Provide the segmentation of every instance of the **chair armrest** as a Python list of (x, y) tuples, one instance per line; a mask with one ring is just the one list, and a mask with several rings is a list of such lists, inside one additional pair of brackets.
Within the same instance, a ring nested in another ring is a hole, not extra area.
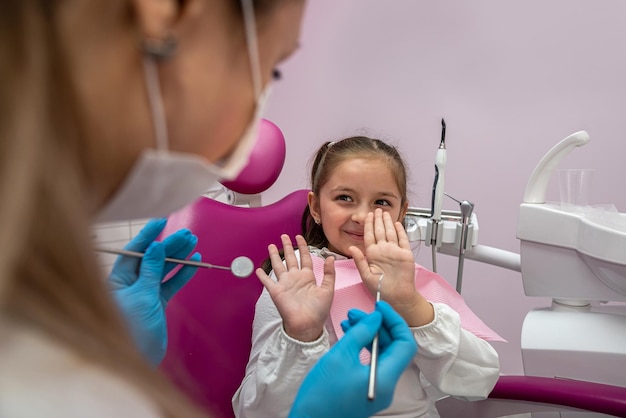
[(626, 417), (626, 387), (622, 387), (576, 380), (530, 376), (501, 376), (489, 396), (490, 399), (503, 399), (529, 401), (566, 406), (601, 413), (618, 416)]

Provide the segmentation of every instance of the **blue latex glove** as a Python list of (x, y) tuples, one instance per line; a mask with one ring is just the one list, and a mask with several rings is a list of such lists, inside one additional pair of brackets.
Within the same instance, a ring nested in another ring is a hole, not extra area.
[[(369, 315), (365, 312), (357, 309), (352, 309), (347, 312), (348, 319), (342, 321), (340, 325), (345, 333), (355, 325), (366, 316)], [(379, 330), (379, 346), (381, 349), (388, 346), (392, 341), (391, 337), (388, 331), (384, 327)], [(367, 350), (371, 351), (371, 344), (367, 346)]]
[[(378, 302), (375, 311), (358, 319), (328, 353), (324, 355), (307, 375), (300, 388), (288, 417), (293, 418), (320, 418), (331, 417), (354, 418), (369, 417), (388, 407), (391, 403), (397, 382), (417, 351), (417, 346), (412, 333), (403, 319), (385, 302)], [(377, 331), (387, 334), (385, 344), (380, 346), (375, 399), (369, 401), (367, 394), (369, 375), (369, 365), (361, 365), (358, 355), (362, 348), (370, 346)]]
[[(154, 366), (158, 365), (164, 357), (167, 349), (167, 327), (165, 309), (169, 299), (190, 280), (198, 267), (183, 266), (168, 281), (162, 282), (166, 275), (180, 264), (165, 262), (166, 257), (186, 259), (197, 245), (197, 238), (188, 229), (182, 229), (167, 237), (161, 242), (154, 241), (166, 225), (167, 219), (154, 219), (149, 221), (143, 229), (124, 248), (131, 251), (145, 252), (143, 259), (119, 255), (108, 278), (114, 296), (128, 324), (134, 340), (140, 350)], [(191, 256), (192, 260), (200, 261), (200, 254), (196, 253)]]

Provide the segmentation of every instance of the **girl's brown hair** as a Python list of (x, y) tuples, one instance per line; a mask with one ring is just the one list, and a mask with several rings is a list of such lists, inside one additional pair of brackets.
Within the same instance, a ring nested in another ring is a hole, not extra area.
[[(318, 196), (322, 186), (326, 183), (336, 167), (345, 160), (360, 157), (385, 159), (395, 176), (397, 185), (401, 195), (401, 204), (404, 208), (408, 203), (407, 190), (407, 172), (405, 164), (401, 155), (395, 147), (380, 140), (364, 136), (353, 136), (334, 142), (325, 142), (313, 156), (310, 176), (311, 182), (311, 191)], [(319, 248), (328, 247), (328, 240), (323, 231), (322, 226), (315, 223), (308, 206), (306, 206), (301, 221), (302, 234), (308, 245)], [(263, 270), (268, 274), (272, 271), (271, 260), (267, 258), (262, 265)]]
[[(401, 196), (401, 206), (405, 206), (408, 202), (407, 191), (407, 171), (401, 155), (395, 147), (380, 140), (364, 136), (352, 136), (336, 142), (325, 142), (318, 150), (314, 156), (311, 171), (311, 191), (319, 196), (320, 189), (326, 183), (336, 167), (346, 160), (358, 157), (375, 158), (380, 158), (385, 160), (394, 174)], [(328, 241), (323, 231), (322, 226), (315, 223), (307, 206), (303, 214), (301, 224), (304, 238), (309, 245), (319, 248), (328, 247)]]

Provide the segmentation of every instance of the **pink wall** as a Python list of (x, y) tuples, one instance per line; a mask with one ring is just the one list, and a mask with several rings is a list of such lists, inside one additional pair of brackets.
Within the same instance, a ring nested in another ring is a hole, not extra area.
[[(322, 141), (363, 132), (399, 145), (410, 168), (411, 206), (429, 207), (434, 170), (434, 157), (440, 136), (440, 121), (443, 116), (447, 123), (448, 167), (445, 191), (456, 197), (474, 202), (480, 225), (479, 243), (518, 252), (520, 247), (516, 236), (517, 213), (528, 177), (541, 157), (558, 141), (577, 130), (588, 130), (592, 142), (569, 155), (560, 167), (598, 168), (590, 203), (614, 203), (621, 212), (626, 212), (626, 195), (624, 191), (626, 144), (626, 3), (620, 0), (530, 0), (520, 1), (490, 0), (456, 1), (378, 0), (309, 0), (300, 51), (282, 68), (284, 79), (275, 85), (266, 117), (279, 125), (287, 138), (287, 162), (277, 182), (264, 196), (267, 204), (295, 189), (307, 186), (307, 171), (302, 168)], [(520, 334), (523, 317), (530, 308), (547, 304), (547, 300), (524, 296), (520, 274), (466, 260), (462, 291), (470, 306), (510, 343), (494, 345), (500, 354), (503, 374), (521, 373)], [(456, 278), (456, 258), (439, 255), (440, 271), (453, 284)], [(430, 248), (421, 248), (422, 264), (430, 268)], [(559, 200), (555, 181), (550, 184), (548, 200)], [(447, 199), (443, 209), (458, 209), (458, 205)]]

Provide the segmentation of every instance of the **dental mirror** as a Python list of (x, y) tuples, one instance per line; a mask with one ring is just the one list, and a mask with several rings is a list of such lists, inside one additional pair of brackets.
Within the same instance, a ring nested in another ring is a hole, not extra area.
[[(233, 275), (239, 278), (246, 278), (250, 276), (254, 270), (254, 265), (251, 259), (245, 256), (239, 256), (232, 261), (230, 267), (210, 264), (208, 263), (191, 260), (187, 260), (171, 258), (165, 258), (165, 261), (170, 262), (198, 267), (225, 270), (230, 270)], [(101, 247), (97, 247), (96, 251), (139, 258), (143, 258), (144, 253), (113, 248)]]

